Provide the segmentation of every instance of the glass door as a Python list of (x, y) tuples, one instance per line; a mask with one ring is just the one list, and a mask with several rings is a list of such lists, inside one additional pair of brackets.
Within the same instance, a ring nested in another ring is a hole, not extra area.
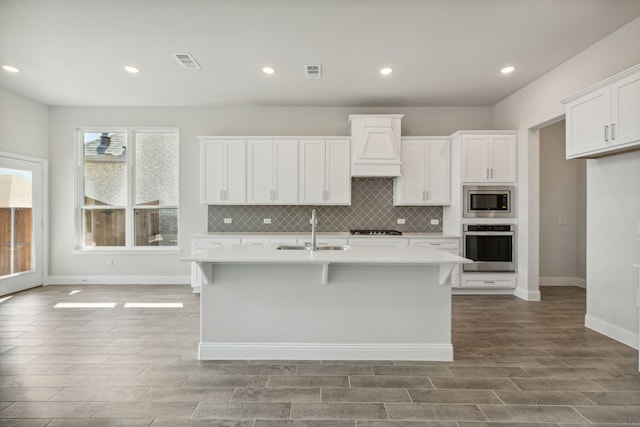
[(43, 162), (27, 160), (0, 155), (0, 296), (37, 286), (43, 284), (43, 189)]

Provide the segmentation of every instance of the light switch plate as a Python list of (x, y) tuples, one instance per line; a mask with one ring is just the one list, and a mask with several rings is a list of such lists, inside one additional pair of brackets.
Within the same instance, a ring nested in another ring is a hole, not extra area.
[(403, 218), (398, 218), (397, 220), (397, 224), (401, 225), (405, 224), (405, 219)]
[(439, 220), (437, 219), (431, 219), (430, 222), (431, 225), (439, 225)]
[(224, 218), (224, 224), (231, 224), (232, 222), (232, 218)]
[(263, 221), (264, 224), (271, 224), (271, 218), (264, 218)]

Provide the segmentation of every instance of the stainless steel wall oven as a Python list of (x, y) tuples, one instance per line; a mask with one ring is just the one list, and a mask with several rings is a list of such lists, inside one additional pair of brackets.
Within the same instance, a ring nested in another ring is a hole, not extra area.
[(463, 271), (468, 272), (516, 272), (516, 252), (515, 225), (489, 224), (465, 224), (463, 235), (464, 257), (474, 260), (474, 264), (463, 264)]

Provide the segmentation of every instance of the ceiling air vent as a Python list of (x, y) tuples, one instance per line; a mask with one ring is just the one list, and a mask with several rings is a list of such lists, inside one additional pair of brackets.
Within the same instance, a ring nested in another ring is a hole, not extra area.
[(321, 79), (321, 65), (305, 65), (305, 78), (310, 79)]
[(174, 53), (173, 55), (180, 63), (184, 68), (189, 69), (200, 69), (201, 67), (191, 55), (192, 54), (186, 53)]

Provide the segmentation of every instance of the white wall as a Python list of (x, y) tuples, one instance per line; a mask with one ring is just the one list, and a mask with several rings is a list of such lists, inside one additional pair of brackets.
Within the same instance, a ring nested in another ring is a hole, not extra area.
[(43, 159), (48, 159), (49, 151), (49, 107), (27, 98), (14, 94), (0, 88), (0, 151)]
[[(518, 179), (520, 196), (518, 206), (520, 210), (519, 225), (520, 238), (518, 246), (519, 256), (518, 288), (515, 293), (524, 298), (534, 298), (538, 292), (539, 272), (539, 214), (539, 145), (537, 128), (564, 115), (564, 106), (559, 101), (575, 92), (632, 66), (640, 62), (640, 49), (636, 48), (640, 36), (640, 17), (606, 37), (527, 86), (494, 106), (494, 128), (513, 128), (519, 131)], [(625, 300), (621, 306), (611, 306), (606, 299), (599, 298), (598, 290), (604, 285), (597, 282), (591, 283), (590, 271), (597, 266), (607, 268), (600, 257), (603, 253), (599, 248), (598, 241), (588, 237), (587, 254), (587, 282), (588, 312), (601, 308), (598, 312), (604, 320), (615, 324), (621, 318), (632, 320), (638, 316), (634, 298)], [(587, 237), (596, 227), (607, 227), (611, 222), (611, 217), (607, 223), (596, 223), (590, 220), (587, 230)], [(629, 290), (638, 284), (626, 279), (620, 286)], [(591, 185), (594, 174), (587, 172), (587, 186)], [(637, 322), (631, 331), (638, 335)], [(608, 173), (610, 169), (604, 168), (604, 175)], [(616, 238), (625, 238), (619, 234)]]
[(587, 310), (586, 325), (596, 330), (637, 348), (638, 344), (638, 311), (636, 307), (638, 283), (638, 271), (631, 265), (640, 263), (640, 168), (640, 151), (587, 161), (588, 182), (587, 189)]
[(586, 231), (585, 220), (586, 206), (579, 204), (586, 199), (579, 191), (585, 191), (584, 183), (586, 179), (585, 168), (580, 166), (585, 160), (567, 160), (565, 156), (565, 120), (540, 129), (540, 285), (582, 285), (586, 276), (579, 274), (579, 264), (584, 264), (584, 260), (578, 260), (586, 252), (579, 245), (584, 244)]
[[(153, 108), (51, 107), (51, 190), (52, 210), (50, 283), (102, 282), (111, 283), (139, 283), (159, 281), (166, 283), (188, 283), (188, 263), (180, 262), (180, 257), (189, 253), (189, 235), (207, 231), (207, 207), (199, 204), (199, 148), (198, 135), (349, 135), (348, 115), (362, 113), (404, 113), (402, 135), (448, 135), (459, 129), (490, 129), (492, 119), (490, 107), (449, 108), (289, 108), (261, 107), (199, 108)], [(180, 216), (179, 220), (180, 238), (180, 253), (162, 255), (88, 254), (75, 252), (76, 190), (77, 186), (75, 129), (83, 127), (119, 127), (176, 127), (180, 133)], [(113, 267), (106, 266), (106, 257), (113, 258)]]

